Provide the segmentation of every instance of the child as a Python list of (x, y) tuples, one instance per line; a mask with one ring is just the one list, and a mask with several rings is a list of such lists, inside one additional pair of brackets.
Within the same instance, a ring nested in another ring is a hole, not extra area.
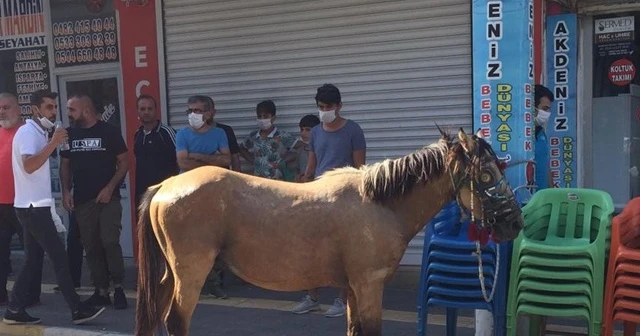
[(291, 170), (295, 171), (295, 182), (303, 182), (302, 177), (307, 167), (309, 152), (309, 142), (311, 134), (311, 130), (320, 123), (319, 117), (310, 114), (303, 117), (299, 122), (300, 132), (300, 137), (294, 142), (292, 150)]
[(283, 172), (288, 154), (294, 143), (295, 139), (292, 135), (275, 127), (274, 122), (276, 115), (276, 105), (270, 100), (266, 100), (259, 103), (256, 108), (258, 130), (251, 132), (249, 136), (240, 146), (240, 154), (250, 163), (254, 165), (254, 175), (267, 178), (281, 180), (285, 180), (285, 172)]

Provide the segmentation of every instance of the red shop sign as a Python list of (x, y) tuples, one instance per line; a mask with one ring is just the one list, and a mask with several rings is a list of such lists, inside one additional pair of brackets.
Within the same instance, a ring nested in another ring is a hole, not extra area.
[(620, 59), (611, 64), (609, 70), (608, 75), (610, 82), (618, 86), (625, 86), (631, 83), (635, 76), (636, 72), (635, 66), (630, 60), (626, 59)]

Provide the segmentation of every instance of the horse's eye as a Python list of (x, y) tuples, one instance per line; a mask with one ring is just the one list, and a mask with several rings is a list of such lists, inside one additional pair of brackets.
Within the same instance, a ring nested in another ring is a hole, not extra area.
[(481, 182), (483, 183), (487, 183), (491, 182), (492, 178), (492, 175), (488, 173), (482, 173), (480, 177)]

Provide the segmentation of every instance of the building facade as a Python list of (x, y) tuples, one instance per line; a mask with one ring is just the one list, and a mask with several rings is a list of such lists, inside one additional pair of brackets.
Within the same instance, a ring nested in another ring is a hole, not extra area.
[[(29, 115), (28, 94), (40, 88), (50, 88), (61, 93), (60, 103), (62, 120), (66, 123), (66, 96), (78, 90), (90, 91), (105, 120), (120, 126), (130, 147), (137, 124), (134, 99), (141, 93), (153, 94), (160, 102), (163, 120), (177, 129), (187, 126), (186, 99), (193, 94), (209, 95), (216, 101), (217, 120), (233, 127), (240, 141), (255, 128), (255, 105), (262, 100), (271, 99), (277, 104), (278, 127), (297, 134), (300, 117), (317, 112), (314, 99), (316, 88), (325, 83), (337, 84), (343, 94), (343, 115), (360, 123), (367, 137), (367, 163), (402, 156), (438, 139), (436, 124), (474, 131), (474, 96), (479, 88), (473, 88), (473, 27), (472, 0), (434, 0), (396, 1), (362, 0), (293, 1), (261, 0), (238, 1), (176, 0), (0, 0), (0, 90), (17, 93), (25, 115)], [(601, 161), (599, 126), (604, 125), (599, 118), (617, 119), (598, 114), (594, 91), (604, 63), (594, 58), (595, 23), (606, 17), (634, 17), (640, 10), (638, 1), (604, 6), (604, 1), (558, 2), (535, 0), (534, 45), (535, 83), (549, 83), (549, 47), (553, 42), (548, 36), (548, 16), (567, 13), (575, 16), (577, 51), (567, 59), (574, 66), (575, 100), (572, 119), (564, 122), (573, 126), (575, 152), (572, 177), (576, 186), (605, 188), (610, 181), (598, 182), (605, 175), (596, 163)], [(123, 247), (126, 256), (133, 256), (135, 238), (132, 221), (134, 214), (130, 186), (135, 176), (130, 174), (122, 187), (123, 203)], [(636, 77), (633, 59), (632, 66), (624, 61), (617, 63), (614, 73), (618, 92), (630, 91)], [(411, 243), (402, 264), (420, 265), (423, 237), (419, 234)], [(630, 134), (625, 150), (630, 151), (635, 135)], [(54, 171), (53, 191), (59, 191), (57, 175)], [(557, 174), (560, 181), (568, 172), (564, 169)], [(619, 85), (632, 75), (629, 85)], [(633, 173), (626, 163), (619, 166)], [(564, 158), (552, 164), (562, 166)], [(615, 32), (626, 30), (618, 25)]]

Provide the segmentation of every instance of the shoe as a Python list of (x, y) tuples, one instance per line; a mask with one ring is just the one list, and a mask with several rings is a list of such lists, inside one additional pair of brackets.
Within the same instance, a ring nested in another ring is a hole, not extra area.
[(290, 311), (296, 314), (304, 314), (308, 313), (312, 311), (316, 311), (320, 309), (320, 306), (318, 301), (314, 301), (309, 295), (305, 295), (299, 304)]
[(228, 298), (226, 294), (219, 286), (214, 285), (210, 290), (209, 295), (212, 296), (213, 296), (219, 299), (226, 299)]
[(72, 313), (72, 318), (73, 324), (79, 325), (90, 321), (94, 319), (98, 316), (105, 311), (105, 307), (95, 307), (89, 306), (83, 303), (76, 311)]
[(14, 312), (9, 309), (6, 309), (3, 320), (5, 324), (13, 325), (22, 324), (37, 324), (42, 321), (38, 318), (30, 316), (24, 309), (19, 310), (18, 312)]
[(324, 313), (325, 317), (339, 317), (344, 315), (345, 313), (345, 305), (342, 299), (338, 298), (334, 300), (334, 304)]
[(84, 304), (95, 307), (100, 307), (112, 304), (110, 299), (109, 294), (105, 295), (100, 295), (99, 291), (97, 289), (92, 296), (83, 302)]
[(124, 293), (123, 288), (119, 287), (121, 288), (115, 288), (113, 299), (113, 305), (115, 309), (126, 309), (128, 305), (127, 299)]

